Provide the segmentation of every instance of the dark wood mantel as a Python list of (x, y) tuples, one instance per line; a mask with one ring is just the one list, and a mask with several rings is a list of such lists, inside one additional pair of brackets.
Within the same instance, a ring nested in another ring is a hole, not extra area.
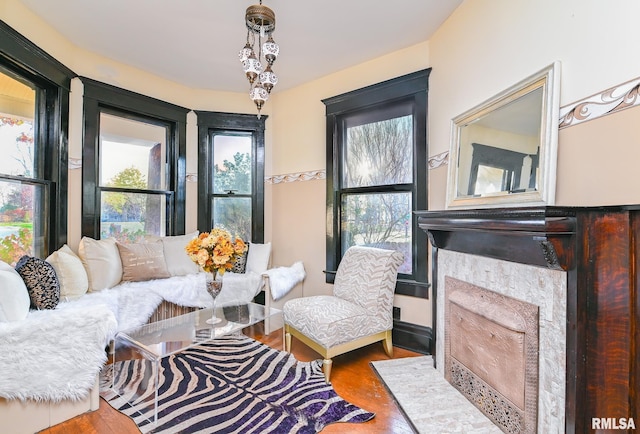
[[(431, 211), (416, 212), (419, 227), (426, 231), (434, 248), (434, 270), (437, 266), (437, 250), (443, 249), (531, 265), (567, 271), (567, 336), (566, 433), (591, 433), (591, 418), (634, 418), (636, 428), (640, 429), (640, 274), (640, 205), (608, 207), (542, 207)], [(437, 273), (433, 274), (434, 307), (437, 294)]]

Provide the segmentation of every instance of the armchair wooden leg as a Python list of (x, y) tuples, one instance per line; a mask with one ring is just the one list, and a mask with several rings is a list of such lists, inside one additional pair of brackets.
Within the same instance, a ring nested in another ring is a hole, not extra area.
[(391, 358), (393, 357), (392, 331), (387, 331), (386, 336), (383, 342), (383, 345), (385, 353)]
[(290, 332), (286, 331), (285, 332), (285, 351), (289, 353), (291, 352), (291, 340), (292, 340)]
[(332, 365), (332, 360), (330, 359), (324, 359), (323, 362), (323, 370), (325, 377), (326, 382), (330, 384), (330, 377)]

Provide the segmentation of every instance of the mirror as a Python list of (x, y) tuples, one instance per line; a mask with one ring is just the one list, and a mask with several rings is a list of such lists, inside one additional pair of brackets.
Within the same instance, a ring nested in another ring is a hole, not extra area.
[(448, 207), (484, 207), (538, 205), (554, 205), (555, 191), (559, 105), (559, 82), (560, 64), (556, 62), (476, 107), (454, 118), (452, 122), (452, 139), (449, 160), (449, 175), (447, 197)]

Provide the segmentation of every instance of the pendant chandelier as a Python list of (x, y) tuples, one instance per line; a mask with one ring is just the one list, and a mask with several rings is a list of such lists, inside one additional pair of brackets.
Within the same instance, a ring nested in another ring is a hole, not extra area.
[(250, 84), (250, 97), (256, 105), (259, 119), (261, 109), (267, 100), (272, 89), (277, 84), (278, 78), (271, 68), (279, 53), (279, 47), (273, 39), (272, 34), (275, 29), (275, 13), (269, 8), (262, 5), (262, 0), (260, 0), (260, 4), (249, 6), (246, 10), (245, 19), (247, 30), (247, 39), (244, 47), (239, 54), (245, 74)]

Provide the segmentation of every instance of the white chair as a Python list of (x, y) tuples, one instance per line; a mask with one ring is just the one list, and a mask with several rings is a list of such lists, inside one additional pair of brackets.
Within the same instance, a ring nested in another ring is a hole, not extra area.
[(329, 382), (333, 357), (382, 340), (386, 354), (392, 357), (393, 300), (398, 268), (403, 263), (404, 257), (401, 252), (361, 246), (354, 246), (347, 250), (338, 268), (331, 296), (314, 296), (294, 299), (286, 302), (283, 307), (285, 327), (285, 348), (288, 353), (291, 349), (291, 335), (295, 337), (324, 357), (323, 369), (327, 383)]

